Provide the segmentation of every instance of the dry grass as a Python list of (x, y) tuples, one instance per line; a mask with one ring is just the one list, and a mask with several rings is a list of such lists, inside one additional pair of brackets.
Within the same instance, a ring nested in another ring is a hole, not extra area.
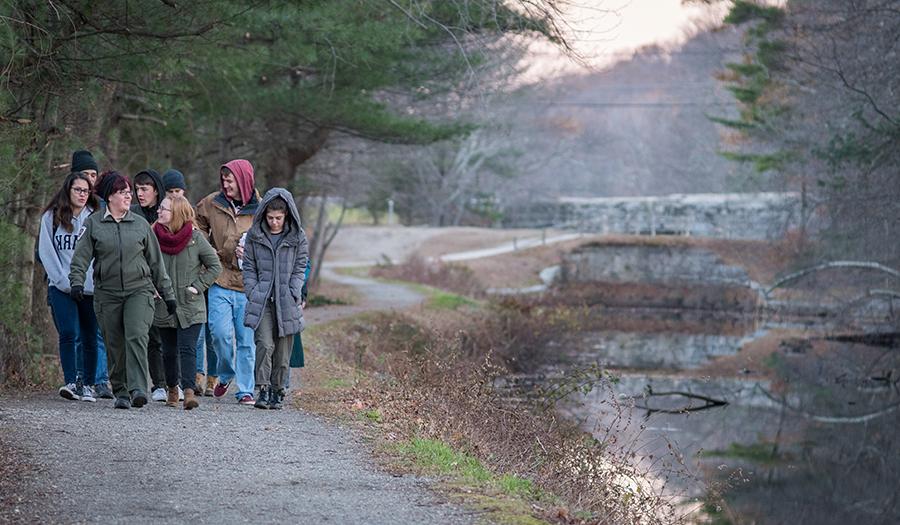
[(384, 264), (373, 267), (369, 273), (374, 277), (418, 283), (464, 295), (477, 296), (481, 294), (485, 287), (472, 270), (462, 264), (450, 264), (437, 261), (430, 261), (420, 256), (414, 255), (401, 264)]
[(514, 396), (495, 387), (512, 372), (527, 370), (539, 360), (548, 340), (564, 334), (584, 319), (581, 310), (506, 302), (476, 313), (418, 311), (412, 314), (372, 314), (322, 328), (315, 335), (316, 356), (311, 359), (312, 370), (329, 354), (328, 366), (339, 378), (308, 378), (318, 386), (301, 397), (301, 406), (337, 413), (345, 409), (371, 421), (374, 413), (381, 438), (402, 443), (416, 438), (437, 440), (474, 457), (497, 475), (509, 474), (530, 480), (540, 494), (552, 494), (563, 504), (549, 509), (545, 503), (535, 503), (541, 518), (568, 523), (666, 523), (677, 521), (675, 508), (655, 491), (651, 480), (635, 469), (629, 443), (618, 443), (615, 425), (631, 422), (628, 407), (619, 406), (609, 390), (609, 406), (615, 420), (599, 440), (558, 417), (552, 401), (568, 392), (610, 387), (603, 372), (593, 371), (573, 376), (571, 384), (555, 385), (554, 398)]

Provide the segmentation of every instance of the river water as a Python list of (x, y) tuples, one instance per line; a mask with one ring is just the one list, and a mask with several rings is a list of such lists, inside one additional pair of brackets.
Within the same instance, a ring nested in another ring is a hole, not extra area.
[(601, 440), (616, 432), (617, 440), (636, 452), (635, 460), (653, 480), (666, 480), (664, 492), (681, 503), (692, 521), (723, 523), (789, 523), (793, 524), (900, 523), (900, 379), (900, 348), (891, 340), (876, 345), (830, 341), (828, 330), (811, 322), (774, 322), (747, 316), (729, 317), (712, 312), (616, 310), (597, 311), (605, 320), (598, 329), (573, 334), (549, 353), (555, 356), (533, 378), (542, 384), (564, 379), (575, 371), (598, 365), (612, 375), (608, 386), (570, 397), (557, 408)]

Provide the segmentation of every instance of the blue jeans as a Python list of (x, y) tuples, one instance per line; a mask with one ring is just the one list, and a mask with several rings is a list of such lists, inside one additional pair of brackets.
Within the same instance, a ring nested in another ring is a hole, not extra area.
[[(48, 297), (55, 326), (58, 332), (60, 360), (66, 384), (75, 383), (79, 375), (85, 384), (94, 385), (97, 366), (97, 321), (93, 306), (93, 297), (87, 295), (82, 301), (75, 301), (67, 294), (54, 287), (49, 287)], [(81, 349), (76, 346), (76, 340), (83, 333)], [(84, 365), (79, 369), (79, 361)], [(79, 352), (84, 355), (79, 359)]]
[[(217, 375), (217, 359), (212, 340), (212, 337), (209, 325), (204, 323), (201, 328), (198, 338), (197, 345), (196, 370), (198, 374), (213, 376)], [(202, 387), (200, 384), (198, 388)]]
[[(97, 362), (95, 378), (95, 384), (105, 384), (109, 382), (108, 365), (105, 345), (98, 325), (96, 337), (97, 355)], [(83, 345), (81, 341), (80, 332), (77, 342), (77, 350), (79, 359), (78, 364), (78, 369), (83, 371)]]
[(224, 288), (214, 284), (210, 289), (208, 296), (209, 308), (208, 325), (212, 334), (213, 344), (218, 359), (217, 368), (219, 382), (224, 384), (234, 379), (237, 387), (236, 399), (240, 399), (244, 395), (253, 395), (255, 384), (254, 370), (255, 364), (255, 354), (254, 331), (243, 324), (244, 314), (247, 301), (244, 293)]

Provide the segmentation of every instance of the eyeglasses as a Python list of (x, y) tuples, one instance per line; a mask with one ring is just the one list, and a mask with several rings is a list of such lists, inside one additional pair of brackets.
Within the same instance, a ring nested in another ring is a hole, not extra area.
[(86, 188), (84, 188), (72, 187), (71, 190), (80, 195), (86, 195), (90, 193), (90, 189)]
[(131, 194), (131, 190), (129, 189), (124, 189), (116, 192), (117, 195), (124, 197), (129, 196), (130, 198)]
[(164, 212), (162, 211), (171, 212), (172, 210), (171, 208), (167, 208), (160, 206), (158, 209), (159, 212)]

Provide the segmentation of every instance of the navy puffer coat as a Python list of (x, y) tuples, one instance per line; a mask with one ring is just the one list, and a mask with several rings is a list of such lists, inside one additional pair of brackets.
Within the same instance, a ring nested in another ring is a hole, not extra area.
[[(309, 254), (307, 238), (301, 226), (300, 216), (292, 195), (284, 188), (273, 188), (266, 193), (258, 207), (245, 242), (242, 273), (245, 293), (248, 299), (245, 310), (244, 325), (255, 330), (259, 327), (267, 299), (271, 296), (275, 298), (278, 338), (301, 332), (304, 326), (303, 315), (300, 305), (305, 274)], [(276, 251), (273, 246), (265, 216), (266, 207), (274, 198), (286, 201), (289, 212), (285, 222), (283, 237)]]

